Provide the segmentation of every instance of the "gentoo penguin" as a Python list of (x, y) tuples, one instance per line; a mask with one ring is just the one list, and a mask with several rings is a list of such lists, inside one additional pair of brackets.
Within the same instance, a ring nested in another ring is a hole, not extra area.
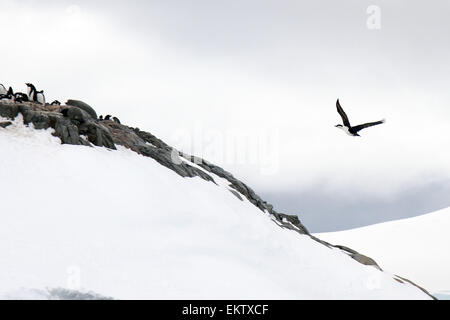
[(45, 105), (45, 100), (44, 91), (42, 90), (37, 92), (36, 93), (36, 102), (40, 103), (41, 104)]
[(385, 119), (379, 121), (367, 123), (355, 126), (351, 126), (348, 118), (346, 114), (340, 104), (338, 99), (336, 103), (337, 110), (341, 117), (344, 125), (339, 124), (334, 127), (336, 127), (341, 129), (349, 135), (352, 136), (360, 136), (358, 133), (360, 130), (373, 126), (381, 124), (385, 122)]
[(34, 85), (30, 83), (26, 83), (28, 96), (30, 101), (36, 101), (36, 93), (37, 91)]
[(103, 121), (104, 119), (103, 120), (103, 115), (100, 115), (98, 119), (99, 121)]
[(10, 86), (8, 90), (5, 94), (1, 94), (0, 96), (0, 100), (9, 100), (14, 102), (15, 98), (14, 100), (14, 93), (12, 88)]
[(61, 104), (58, 100), (54, 100), (51, 104), (52, 105), (61, 105)]
[(105, 115), (107, 116), (103, 119), (106, 120), (111, 120), (111, 115)]
[(116, 117), (113, 117), (113, 121), (119, 124), (121, 124), (120, 120)]
[(34, 85), (30, 83), (26, 83), (26, 84), (28, 88), (28, 93), (29, 101), (37, 102), (43, 104), (45, 104), (45, 99), (44, 92), (43, 90), (39, 91), (37, 91)]
[(5, 95), (7, 92), (6, 88), (2, 85), (4, 84), (0, 84), (0, 95)]
[(12, 100), (12, 96), (7, 94), (0, 94), (0, 100)]
[(29, 95), (19, 92), (18, 92), (14, 94), (14, 98), (15, 102), (16, 102), (20, 103), (29, 101), (28, 96)]

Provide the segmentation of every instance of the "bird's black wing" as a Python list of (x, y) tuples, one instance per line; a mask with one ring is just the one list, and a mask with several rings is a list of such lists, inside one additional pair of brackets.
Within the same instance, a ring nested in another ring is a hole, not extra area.
[(385, 120), (381, 120), (381, 121), (372, 122), (359, 125), (352, 127), (352, 131), (357, 132), (363, 129), (373, 126), (381, 124), (385, 122)]
[(346, 114), (340, 104), (338, 99), (336, 102), (336, 104), (337, 110), (341, 117), (345, 126), (350, 127), (350, 123), (348, 118)]

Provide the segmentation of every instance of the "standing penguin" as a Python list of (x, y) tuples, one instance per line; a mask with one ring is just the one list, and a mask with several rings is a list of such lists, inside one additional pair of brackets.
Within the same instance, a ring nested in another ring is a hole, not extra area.
[(26, 83), (28, 96), (30, 101), (37, 101), (35, 100), (36, 92), (37, 91), (34, 85), (30, 83)]
[(41, 104), (45, 105), (46, 102), (45, 101), (44, 91), (42, 90), (37, 92), (36, 93), (36, 101)]
[(0, 95), (5, 95), (7, 92), (6, 88), (2, 85), (4, 84), (0, 84)]
[(121, 124), (120, 120), (116, 117), (113, 117), (113, 121), (119, 124)]
[(105, 115), (107, 116), (103, 119), (106, 120), (111, 120), (111, 115)]
[(26, 83), (26, 84), (28, 88), (28, 93), (29, 101), (37, 102), (43, 104), (45, 104), (45, 97), (43, 91), (44, 90), (38, 91), (37, 91), (35, 86), (34, 85), (30, 83)]

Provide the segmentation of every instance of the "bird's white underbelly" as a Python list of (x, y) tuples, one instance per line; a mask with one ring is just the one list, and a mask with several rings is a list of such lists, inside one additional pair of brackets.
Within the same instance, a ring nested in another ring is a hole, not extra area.
[(351, 136), (352, 136), (354, 135), (350, 132), (348, 127), (344, 126), (339, 129), (341, 129), (347, 134)]
[(37, 96), (37, 102), (42, 103), (40, 104), (45, 104), (45, 97), (42, 93), (38, 93)]

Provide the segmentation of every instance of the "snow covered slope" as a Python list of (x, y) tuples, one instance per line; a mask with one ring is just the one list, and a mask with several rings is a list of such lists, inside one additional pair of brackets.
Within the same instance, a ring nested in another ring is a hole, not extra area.
[(360, 264), (338, 249), (331, 249), (313, 240), (308, 236), (277, 226), (269, 215), (263, 212), (245, 198), (241, 200), (229, 191), (223, 179), (211, 173), (217, 184), (198, 178), (184, 178), (153, 160), (121, 147), (117, 150), (61, 144), (60, 139), (51, 135), (51, 129), (37, 130), (24, 126), (20, 114), (11, 126), (0, 128), (0, 297), (32, 297), (46, 288), (66, 288), (84, 291), (91, 290), (99, 294), (120, 299), (198, 299), (317, 299), (430, 299), (427, 295), (413, 285), (396, 281), (391, 274)]
[(435, 212), (416, 217), (377, 224), (361, 228), (338, 232), (317, 234), (320, 238), (333, 243), (337, 242), (363, 252), (373, 258), (385, 269), (391, 271), (418, 282), (431, 292), (444, 292), (450, 290), (450, 256), (449, 252), (450, 238), (450, 207)]

